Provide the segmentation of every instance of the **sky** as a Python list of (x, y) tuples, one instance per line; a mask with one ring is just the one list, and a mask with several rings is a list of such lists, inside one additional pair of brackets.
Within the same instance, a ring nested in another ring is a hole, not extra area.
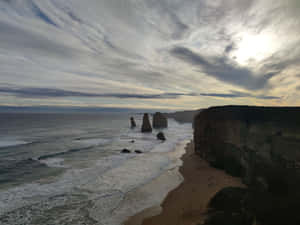
[(0, 0), (0, 106), (55, 106), (139, 108), (193, 109), (204, 108), (211, 106), (232, 104), (245, 105), (298, 106), (300, 101), (300, 0), (294, 0), (83, 0)]

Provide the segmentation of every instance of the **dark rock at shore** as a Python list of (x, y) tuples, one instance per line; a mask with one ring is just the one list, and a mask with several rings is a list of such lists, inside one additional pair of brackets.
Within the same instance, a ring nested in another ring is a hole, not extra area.
[(136, 123), (133, 117), (130, 118), (131, 127), (132, 129), (136, 127)]
[(135, 140), (131, 140), (130, 143), (135, 143)]
[(160, 128), (167, 128), (168, 126), (168, 122), (166, 116), (159, 112), (156, 112), (153, 116), (153, 128), (159, 129)]
[(281, 195), (277, 195), (267, 191), (263, 192), (255, 190), (251, 187), (247, 188), (227, 187), (218, 192), (211, 200), (209, 204), (209, 210), (207, 218), (204, 225), (220, 225), (229, 224), (252, 225), (255, 219), (259, 224), (270, 225), (281, 225), (285, 224), (294, 225), (299, 225), (300, 223), (299, 207), (300, 209), (299, 194), (295, 192), (293, 194), (287, 193), (281, 193)]
[(122, 150), (121, 153), (125, 153), (126, 154), (131, 153), (131, 151), (125, 148), (125, 149)]
[(245, 188), (235, 187), (226, 187), (220, 191), (210, 200), (209, 207), (214, 209), (218, 211), (238, 212), (239, 211), (246, 207), (245, 204), (245, 200), (249, 191)]
[(163, 132), (159, 132), (157, 135), (157, 139), (160, 140), (165, 141), (166, 139), (166, 138)]
[(252, 225), (255, 219), (253, 212), (249, 208), (248, 203), (249, 205), (250, 195), (248, 189), (244, 188), (236, 187), (227, 187), (218, 192), (211, 200), (209, 204), (210, 211), (204, 225), (222, 225), (226, 224), (243, 225)]
[(143, 121), (141, 131), (141, 132), (145, 133), (144, 132), (146, 133), (147, 132), (152, 132), (152, 128), (150, 122), (149, 116), (148, 113), (145, 113), (143, 117)]
[(217, 211), (209, 216), (207, 220), (205, 221), (204, 225), (253, 225), (254, 218), (253, 217), (253, 216), (248, 214), (244, 212), (239, 212), (227, 213), (223, 211)]
[(135, 153), (140, 154), (144, 153), (140, 150), (135, 150)]
[(268, 183), (265, 178), (261, 177), (257, 177), (256, 179), (255, 177), (255, 181), (252, 185), (256, 191), (257, 190), (259, 192), (267, 192), (269, 190), (269, 186)]

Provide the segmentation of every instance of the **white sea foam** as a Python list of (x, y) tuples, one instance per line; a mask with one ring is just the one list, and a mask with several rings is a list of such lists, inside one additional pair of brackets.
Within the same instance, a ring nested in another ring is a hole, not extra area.
[(62, 168), (66, 168), (67, 166), (63, 164), (64, 160), (65, 159), (59, 158), (48, 158), (50, 159), (40, 160), (40, 162), (44, 163), (49, 167)]
[[(113, 208), (108, 212), (104, 214), (99, 214), (99, 211), (101, 211), (101, 207), (94, 207), (91, 211), (91, 215), (103, 224), (108, 225), (119, 225), (131, 216), (135, 214), (153, 206), (157, 206), (161, 204), (162, 200), (165, 198), (169, 191), (175, 188), (183, 181), (183, 176), (179, 173), (178, 169), (182, 162), (179, 158), (184, 154), (184, 146), (188, 143), (184, 141), (174, 149), (173, 148), (172, 154), (166, 154), (170, 161), (174, 161), (165, 167), (161, 162), (157, 163), (162, 167), (158, 170), (154, 171), (154, 167), (149, 167), (145, 164), (145, 171), (141, 171), (140, 174), (134, 174), (133, 176), (139, 175), (139, 179), (143, 175), (149, 179), (141, 183), (134, 188), (129, 189), (124, 195), (117, 207)], [(152, 174), (147, 176), (146, 170), (152, 171)], [(153, 160), (152, 157), (149, 161)]]
[(112, 140), (107, 139), (95, 138), (91, 139), (84, 139), (76, 140), (73, 142), (87, 146), (95, 146), (99, 145), (106, 144)]
[(7, 147), (9, 147), (21, 145), (27, 144), (30, 143), (22, 140), (20, 140), (10, 137), (6, 137), (4, 138), (0, 138), (0, 148)]
[[(88, 215), (82, 213), (87, 211), (89, 217), (103, 225), (119, 225), (128, 217), (144, 209), (160, 203), (169, 191), (179, 185), (182, 179), (177, 167), (181, 164), (180, 156), (184, 153), (184, 146), (186, 142), (181, 142), (192, 138), (192, 133), (191, 124), (180, 125), (170, 120), (170, 127), (165, 131), (167, 138), (167, 142), (159, 142), (155, 136), (156, 132), (154, 129), (154, 134), (140, 134), (139, 131), (129, 131), (127, 135), (114, 139), (114, 147), (127, 145), (133, 149), (142, 149), (144, 154), (122, 154), (114, 152), (110, 155), (101, 158), (89, 167), (82, 169), (68, 169), (59, 179), (54, 182), (46, 184), (33, 183), (20, 186), (4, 191), (0, 192), (0, 216), (4, 215), (8, 216), (9, 224), (31, 224), (33, 218), (37, 216), (46, 216), (48, 224), (64, 224), (60, 219), (67, 217), (79, 221), (80, 218), (84, 218)], [(60, 164), (59, 159), (52, 158), (53, 161), (46, 160), (51, 164)], [(90, 139), (85, 143), (90, 144), (98, 144), (99, 139), (96, 140)], [(74, 201), (77, 207), (84, 208), (87, 210), (78, 210), (74, 213)], [(55, 211), (54, 208), (64, 206), (65, 211)], [(51, 208), (56, 214), (54, 215), (48, 215)], [(130, 143), (130, 139), (135, 139), (135, 143)], [(182, 143), (179, 147), (177, 143)], [(87, 220), (85, 224), (89, 224)]]

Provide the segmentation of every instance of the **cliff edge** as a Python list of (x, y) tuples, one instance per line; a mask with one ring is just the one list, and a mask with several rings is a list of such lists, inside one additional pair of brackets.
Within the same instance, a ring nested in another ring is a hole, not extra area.
[(252, 197), (250, 203), (251, 212), (263, 224), (299, 224), (300, 218), (298, 211), (300, 207), (300, 192), (299, 194), (300, 183), (300, 108), (296, 107), (264, 107), (242, 106), (225, 106), (221, 107), (214, 107), (204, 110), (195, 116), (194, 123), (194, 135), (195, 149), (196, 153), (206, 160), (213, 166), (224, 170), (231, 175), (241, 177), (244, 183), (248, 185)]

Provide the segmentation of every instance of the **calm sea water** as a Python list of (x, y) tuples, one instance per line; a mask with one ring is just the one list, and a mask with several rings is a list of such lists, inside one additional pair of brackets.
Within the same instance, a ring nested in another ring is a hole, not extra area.
[[(156, 139), (157, 129), (151, 134), (141, 134), (140, 129), (142, 115), (133, 115), (139, 128), (131, 130), (129, 126), (129, 114), (124, 113), (80, 114), (29, 114), (0, 114), (0, 224), (34, 224), (39, 225), (43, 224), (77, 225), (81, 224), (118, 225), (128, 217), (144, 209), (159, 203), (169, 190), (173, 188), (181, 182), (182, 178), (178, 172), (178, 167), (181, 162), (179, 158), (184, 152), (183, 148), (177, 144), (192, 138), (192, 124), (179, 124), (173, 120), (169, 120), (169, 128), (163, 130), (168, 140), (164, 143)], [(121, 154), (120, 151), (124, 148), (143, 151), (143, 154)]]

